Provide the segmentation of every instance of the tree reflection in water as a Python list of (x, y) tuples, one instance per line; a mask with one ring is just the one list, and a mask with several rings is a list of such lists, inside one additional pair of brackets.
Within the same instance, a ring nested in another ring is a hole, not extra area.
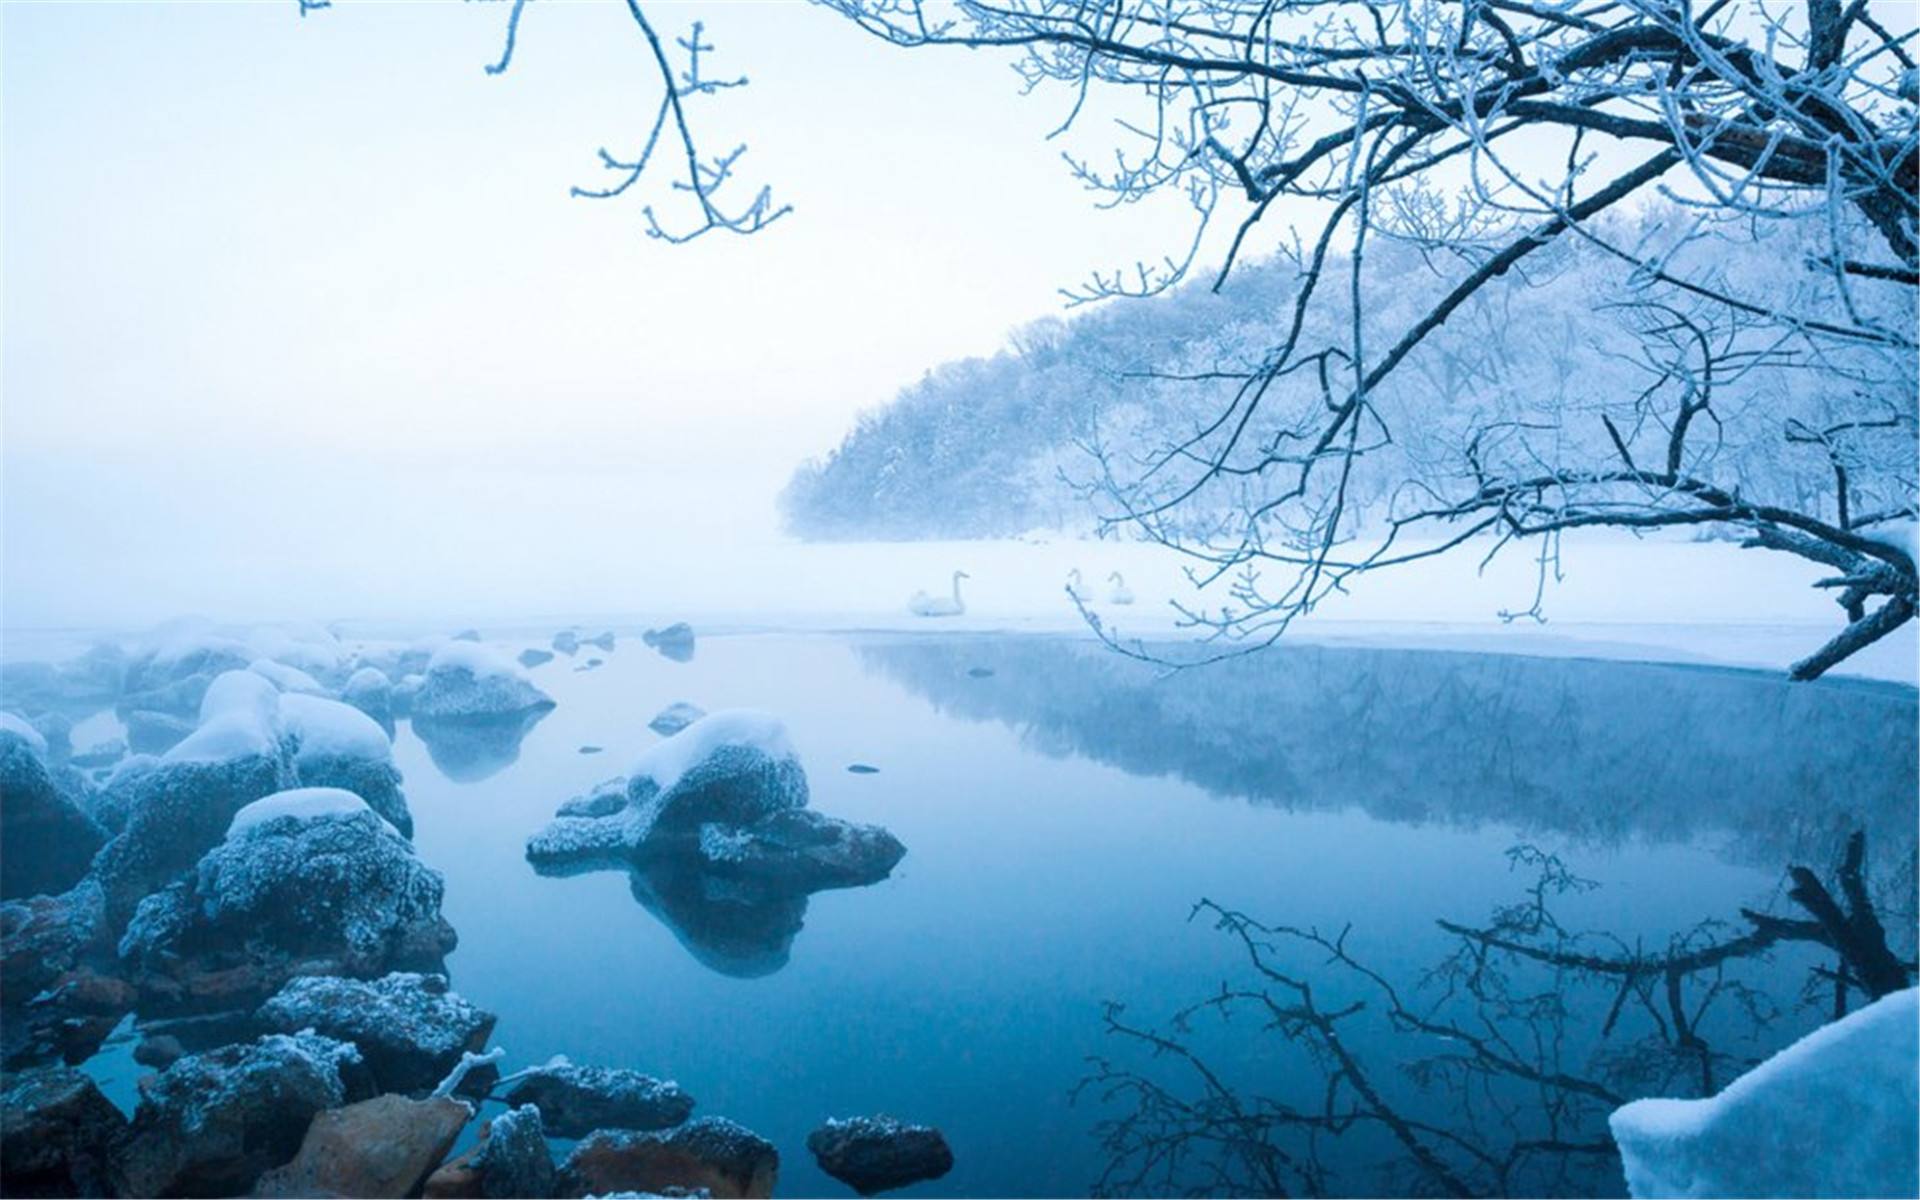
[[(1848, 840), (1832, 890), (1804, 866), (1790, 870), (1796, 914), (1744, 911), (1735, 918), (1707, 920), (1657, 946), (1561, 924), (1554, 902), (1595, 886), (1537, 847), (1516, 846), (1508, 857), (1535, 876), (1522, 901), (1497, 909), (1481, 927), (1439, 921), (1455, 942), (1447, 956), (1408, 982), (1369, 965), (1354, 932), (1271, 925), (1204, 900), (1193, 909), (1233, 939), (1242, 955), (1241, 976), (1175, 1014), (1161, 1029), (1133, 1023), (1121, 1004), (1109, 1004), (1105, 1024), (1130, 1053), (1097, 1061), (1076, 1095), (1096, 1099), (1108, 1113), (1095, 1128), (1111, 1161), (1094, 1189), (1101, 1195), (1618, 1195), (1623, 1181), (1605, 1119), (1614, 1108), (1638, 1097), (1709, 1095), (1783, 1044), (1850, 1005), (1910, 985), (1915, 967), (1889, 949), (1868, 894), (1862, 834)], [(1201, 1048), (1206, 1018), (1268, 1043), (1263, 1054)], [(1283, 1084), (1267, 1088), (1240, 1078), (1251, 1060)]]

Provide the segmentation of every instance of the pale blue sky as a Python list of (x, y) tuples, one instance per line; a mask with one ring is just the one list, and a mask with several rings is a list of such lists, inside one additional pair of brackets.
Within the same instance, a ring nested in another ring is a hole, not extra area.
[[(1055, 287), (1181, 246), (1178, 207), (1097, 213), (1044, 136), (1064, 113), (1065, 96), (1021, 97), (1005, 61), (980, 54), (895, 51), (799, 0), (649, 6), (665, 28), (705, 17), (724, 72), (746, 71), (754, 86), (702, 104), (696, 114), (714, 147), (747, 138), (751, 179), (770, 181), (797, 212), (765, 235), (672, 248), (643, 237), (637, 204), (569, 199), (569, 184), (597, 182), (596, 146), (629, 149), (644, 129), (656, 88), (625, 8), (608, 0), (538, 0), (528, 8), (513, 71), (491, 78), (507, 7), (447, 1), (342, 4), (302, 20), (293, 2), (55, 4), (5, 0), (4, 23), (6, 622), (17, 626), (150, 619), (189, 609), (221, 615), (417, 611), (478, 593), (542, 611), (619, 603), (579, 568), (611, 553), (693, 570), (703, 538), (765, 539), (773, 527), (771, 499), (796, 460), (830, 447), (854, 416), (941, 359), (994, 350), (1018, 323), (1060, 311)], [(545, 573), (546, 604), (525, 585)]]

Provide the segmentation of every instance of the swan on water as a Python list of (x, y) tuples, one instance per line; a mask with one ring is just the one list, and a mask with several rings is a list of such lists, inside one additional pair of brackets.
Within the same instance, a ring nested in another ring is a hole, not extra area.
[(1134, 603), (1134, 594), (1126, 584), (1122, 575), (1116, 570), (1107, 577), (1112, 584), (1109, 599), (1111, 603), (1117, 605), (1130, 605)]
[(957, 570), (952, 574), (952, 591), (950, 597), (932, 595), (924, 591), (916, 591), (909, 601), (909, 609), (915, 615), (925, 617), (953, 616), (964, 614), (965, 606), (960, 593), (960, 581), (971, 577), (965, 572)]

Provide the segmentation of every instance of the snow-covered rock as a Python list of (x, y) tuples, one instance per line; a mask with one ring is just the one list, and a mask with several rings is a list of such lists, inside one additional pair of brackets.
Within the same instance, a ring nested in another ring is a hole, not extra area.
[(1920, 1186), (1920, 989), (1909, 989), (1884, 998), (1810, 1034), (1770, 1058), (1710, 1098), (1696, 1100), (1644, 1099), (1621, 1107), (1609, 1119), (1631, 1193), (1636, 1197), (1711, 1196), (1770, 1197), (1915, 1196)]
[(369, 981), (329, 976), (305, 976), (291, 980), (261, 1006), (255, 1018), (267, 1029), (290, 1033), (306, 1028), (357, 1046), (379, 1091), (415, 1093), (431, 1090), (457, 1065), (464, 1053), (483, 1051), (497, 1018), (449, 990), (445, 975), (397, 972)]
[(415, 718), (454, 719), (501, 716), (535, 708), (553, 708), (553, 700), (533, 683), (522, 667), (501, 653), (473, 642), (449, 642), (438, 649), (429, 662), (418, 694), (413, 698), (411, 710)]
[(355, 793), (406, 837), (412, 837), (413, 821), (401, 787), (402, 775), (393, 761), (392, 748), (385, 731), (369, 715), (350, 705), (329, 699), (290, 693), (279, 699), (281, 737), (293, 759), (293, 770), (303, 787), (342, 787)]
[(219, 712), (155, 763), (122, 767), (106, 789), (113, 805), (124, 812), (124, 825), (101, 851), (92, 869), (106, 891), (110, 913), (116, 923), (124, 922), (140, 899), (192, 868), (208, 850), (219, 844), (235, 814), (245, 805), (295, 784), (292, 768), (284, 756), (275, 729), (255, 712), (239, 707)]
[(266, 658), (257, 658), (250, 663), (248, 669), (266, 679), (283, 693), (297, 693), (319, 696), (327, 695), (327, 689), (309, 674), (295, 667)]
[(358, 1067), (358, 1052), (349, 1044), (306, 1032), (289, 1036), (278, 1034), (181, 1058), (144, 1087), (122, 1158), (123, 1194), (136, 1196), (237, 1195), (246, 1193), (262, 1173), (293, 1158), (316, 1114), (342, 1105), (351, 1097), (344, 1073)]
[(374, 720), (391, 735), (395, 715), (391, 682), (386, 674), (375, 667), (363, 666), (352, 673), (344, 683), (340, 699), (358, 709)]
[(47, 743), (37, 730), (10, 714), (0, 713), (0, 900), (62, 891), (79, 881), (107, 836), (101, 826), (58, 786), (46, 759)]
[(511, 1106), (531, 1105), (539, 1111), (546, 1129), (559, 1137), (580, 1138), (599, 1128), (654, 1130), (670, 1128), (688, 1120), (696, 1101), (675, 1083), (626, 1069), (575, 1065), (562, 1058), (518, 1074), (505, 1100)]
[(599, 856), (654, 856), (695, 849), (702, 825), (746, 826), (777, 811), (804, 807), (809, 800), (806, 776), (779, 720), (752, 710), (730, 710), (708, 716), (640, 755), (628, 778), (626, 807), (601, 816), (559, 816), (529, 842), (528, 854), (535, 862)]
[(458, 939), (440, 913), (444, 879), (418, 860), (407, 840), (348, 792), (268, 801), (269, 812), (260, 820), (237, 821), (233, 833), (207, 852), (189, 876), (142, 901), (118, 947), (150, 1007), (214, 1008), (257, 1005), (295, 975), (320, 973), (374, 978), (394, 970), (439, 970)]

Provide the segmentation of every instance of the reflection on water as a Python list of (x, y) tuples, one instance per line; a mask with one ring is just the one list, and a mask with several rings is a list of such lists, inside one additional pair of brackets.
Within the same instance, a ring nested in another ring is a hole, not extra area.
[[(1170, 679), (1074, 641), (990, 636), (847, 638), (767, 635), (706, 637), (693, 661), (619, 653), (590, 673), (557, 661), (534, 672), (558, 704), (492, 775), (450, 782), (432, 740), (396, 743), (421, 856), (446, 876), (445, 913), (462, 939), (448, 962), (457, 989), (497, 1013), (508, 1069), (559, 1055), (681, 1079), (707, 1113), (734, 1117), (780, 1146), (784, 1193), (838, 1194), (804, 1149), (805, 1134), (830, 1115), (881, 1111), (941, 1126), (956, 1151), (954, 1172), (902, 1195), (1079, 1195), (1101, 1180), (1127, 1191), (1110, 1122), (1169, 1138), (1182, 1130), (1097, 1085), (1070, 1099), (1097, 1059), (1193, 1112), (1316, 1112), (1328, 1082), (1309, 1050), (1242, 1011), (1225, 1024), (1202, 1011), (1177, 1030), (1171, 1018), (1222, 988), (1282, 995), (1283, 985), (1257, 975), (1234, 936), (1187, 916), (1202, 897), (1264, 923), (1347, 935), (1347, 949), (1421, 1014), (1450, 985), (1463, 1029), (1481, 1004), (1518, 1040), (1521, 1015), (1565, 1005), (1539, 1042), (1584, 1077), (1626, 1094), (1686, 1077), (1687, 1058), (1650, 1035), (1665, 979), (1637, 977), (1606, 1033), (1621, 981), (1467, 955), (1436, 918), (1480, 929), (1530, 905), (1534, 866), (1509, 867), (1508, 848), (1529, 841), (1600, 885), (1553, 897), (1559, 927), (1664, 954), (1675, 939), (1738, 935), (1743, 906), (1795, 915), (1780, 883), (1789, 862), (1829, 871), (1842, 829), (1867, 829), (1872, 881), (1889, 929), (1912, 937), (1915, 697), (1910, 690), (1814, 685), (1716, 671), (1354, 650), (1293, 649)], [(659, 740), (645, 722), (672, 702), (767, 709), (788, 723), (820, 811), (889, 828), (911, 850), (889, 879), (870, 888), (787, 897), (732, 892), (693, 872), (608, 870), (543, 879), (525, 861), (526, 841), (568, 796), (584, 793)], [(1295, 939), (1273, 965), (1312, 984), (1323, 1008), (1365, 1000), (1341, 1038), (1396, 1110), (1433, 1123), (1474, 1121), (1476, 1143), (1511, 1149), (1505, 1112), (1532, 1138), (1546, 1111), (1517, 1083), (1438, 1090), (1460, 1044), (1395, 1028), (1378, 987)], [(1784, 944), (1731, 967), (1701, 1026), (1721, 1078), (1822, 1020), (1832, 992), (1805, 993), (1810, 966), (1833, 966), (1830, 953)], [(1364, 1120), (1321, 1153), (1326, 1192), (1438, 1190), (1378, 1120)], [(1515, 1170), (1509, 1189), (1619, 1192), (1609, 1159)], [(1176, 1040), (1217, 1072), (1226, 1090), (1214, 1097), (1102, 1019), (1112, 1001), (1124, 1025)], [(1301, 1157), (1292, 1131), (1275, 1127), (1244, 1144)], [(1690, 1014), (1711, 983), (1682, 980)], [(1472, 1190), (1499, 1190), (1481, 1170)]]
[(1647, 664), (1351, 648), (1289, 647), (1172, 675), (1082, 642), (994, 637), (943, 641), (891, 640), (861, 646), (862, 661), (959, 717), (997, 720), (1019, 730), (1024, 744), (1048, 755), (1082, 755), (1136, 774), (1177, 776), (1215, 793), (1295, 811), (1356, 808), (1381, 819), (1472, 826), (1490, 821), (1606, 846), (1630, 837), (1680, 843), (1715, 834), (1739, 860), (1774, 868), (1793, 858), (1827, 859), (1850, 830), (1869, 829), (1884, 867), (1912, 860), (1917, 698), (1911, 687), (1837, 681), (1806, 685), (1763, 673)]
[(517, 761), (522, 743), (528, 734), (552, 710), (544, 706), (495, 717), (465, 718), (414, 718), (411, 723), (414, 732), (426, 746), (434, 766), (449, 780), (461, 783), (477, 782), (497, 774)]

